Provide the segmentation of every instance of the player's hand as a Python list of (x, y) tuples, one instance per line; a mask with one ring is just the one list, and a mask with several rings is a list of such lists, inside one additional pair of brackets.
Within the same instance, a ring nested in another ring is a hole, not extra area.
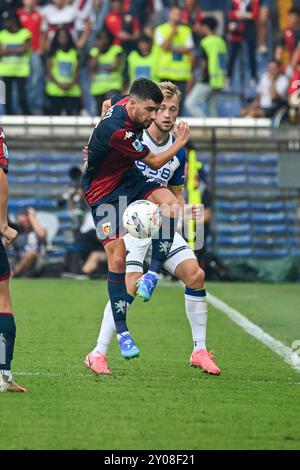
[(198, 204), (196, 204), (192, 206), (192, 220), (198, 221), (198, 222), (203, 219), (203, 213), (202, 206)]
[(109, 99), (110, 100), (105, 100), (102, 105), (101, 116), (101, 117), (105, 115), (111, 106), (111, 100)]
[(7, 225), (5, 225), (5, 226), (1, 228), (0, 232), (2, 236), (2, 241), (4, 246), (6, 247), (11, 244), (15, 241), (18, 235), (18, 232), (14, 229), (10, 227)]
[(190, 130), (188, 125), (185, 121), (181, 121), (178, 125), (175, 132), (177, 142), (179, 140), (182, 144), (182, 146), (186, 145), (186, 144), (190, 139), (191, 135)]
[(29, 220), (35, 219), (36, 215), (36, 210), (34, 208), (30, 207), (27, 209)]

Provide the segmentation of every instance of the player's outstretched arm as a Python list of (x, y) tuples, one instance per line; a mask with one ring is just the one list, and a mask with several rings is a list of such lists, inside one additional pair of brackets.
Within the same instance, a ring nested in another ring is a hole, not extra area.
[(18, 234), (17, 231), (8, 226), (7, 215), (8, 188), (7, 176), (2, 168), (0, 168), (0, 234), (4, 239), (4, 243), (6, 246), (14, 242)]
[(152, 169), (159, 169), (174, 157), (178, 153), (180, 149), (186, 145), (190, 138), (190, 131), (189, 127), (187, 123), (182, 121), (177, 128), (176, 137), (174, 143), (165, 151), (158, 154), (151, 152), (142, 160)]

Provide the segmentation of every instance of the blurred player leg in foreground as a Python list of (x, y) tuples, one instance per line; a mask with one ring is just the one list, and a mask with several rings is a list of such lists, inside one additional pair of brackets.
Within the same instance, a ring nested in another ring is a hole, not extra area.
[(6, 173), (8, 170), (8, 159), (7, 150), (4, 139), (4, 134), (2, 129), (0, 129), (0, 392), (27, 392), (27, 390), (14, 382), (11, 370), (11, 364), (13, 357), (14, 347), (16, 332), (16, 327), (13, 314), (11, 298), (9, 288), (10, 268), (6, 252), (5, 247), (14, 242), (17, 236), (17, 231), (8, 226), (7, 215), (8, 185)]

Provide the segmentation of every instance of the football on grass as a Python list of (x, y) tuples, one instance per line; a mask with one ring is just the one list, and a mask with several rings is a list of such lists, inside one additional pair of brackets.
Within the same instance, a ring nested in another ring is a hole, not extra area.
[(126, 209), (123, 215), (123, 224), (128, 233), (134, 237), (140, 239), (152, 237), (157, 233), (160, 227), (161, 223), (161, 214), (160, 209), (156, 205), (149, 201), (145, 200), (139, 200), (130, 204)]

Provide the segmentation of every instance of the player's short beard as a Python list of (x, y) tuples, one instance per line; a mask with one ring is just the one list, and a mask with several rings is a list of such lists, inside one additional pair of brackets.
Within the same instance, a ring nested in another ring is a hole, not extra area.
[(156, 126), (159, 130), (161, 132), (167, 134), (173, 129), (174, 125), (173, 125), (167, 130), (164, 129), (160, 127), (158, 123), (155, 120), (153, 121)]

